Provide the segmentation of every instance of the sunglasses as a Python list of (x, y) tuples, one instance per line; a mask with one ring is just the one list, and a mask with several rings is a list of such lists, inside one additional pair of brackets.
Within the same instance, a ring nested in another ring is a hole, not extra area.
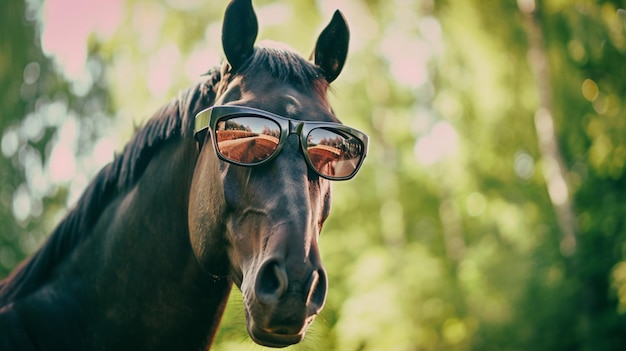
[(258, 109), (238, 106), (214, 106), (197, 113), (195, 120), (195, 139), (202, 144), (207, 128), (210, 132), (214, 147), (219, 158), (227, 162), (241, 166), (257, 166), (269, 161), (276, 157), (287, 140), (289, 135), (293, 133), (299, 136), (304, 157), (310, 169), (320, 176), (330, 180), (346, 180), (351, 178), (357, 173), (368, 151), (368, 137), (365, 133), (338, 123), (306, 121), (291, 119)]

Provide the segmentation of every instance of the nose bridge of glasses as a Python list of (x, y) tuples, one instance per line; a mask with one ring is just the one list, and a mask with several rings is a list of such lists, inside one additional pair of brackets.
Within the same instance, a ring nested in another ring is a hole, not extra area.
[(299, 143), (299, 151), (307, 162), (308, 163), (308, 159), (305, 154), (306, 154), (306, 146), (304, 145), (306, 141), (306, 137), (302, 134), (306, 122), (298, 120), (291, 119), (287, 119), (288, 123), (288, 130), (286, 139), (289, 139), (292, 134), (297, 138), (293, 141)]
[(303, 121), (299, 121), (290, 119), (288, 121), (289, 129), (288, 133), (289, 135), (293, 134), (297, 134), (300, 135), (304, 123)]

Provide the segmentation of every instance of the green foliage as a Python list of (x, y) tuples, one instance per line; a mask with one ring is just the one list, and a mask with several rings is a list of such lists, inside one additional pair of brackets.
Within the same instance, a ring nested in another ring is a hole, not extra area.
[[(66, 205), (85, 185), (89, 177), (95, 173), (95, 166), (87, 161), (92, 158), (93, 140), (100, 136), (101, 127), (108, 123), (106, 117), (110, 112), (106, 87), (101, 83), (90, 84), (86, 90), (80, 82), (69, 82), (61, 76), (55, 67), (55, 62), (43, 54), (37, 19), (41, 9), (33, 2), (11, 0), (0, 3), (0, 125), (0, 276), (5, 276), (21, 261), (42, 244), (47, 234), (66, 210)], [(100, 53), (94, 47), (89, 61), (90, 79), (97, 80), (101, 70)], [(55, 173), (58, 169), (70, 170), (78, 167), (77, 174), (66, 175), (66, 179), (60, 180)]]
[[(323, 1), (256, 1), (262, 37), (283, 41), (307, 56), (319, 31), (337, 5), (347, 15), (353, 39), (344, 72), (334, 84), (333, 107), (343, 122), (368, 132), (372, 140), (367, 161), (355, 180), (333, 184), (333, 211), (323, 231), (321, 246), (330, 286), (326, 307), (299, 350), (620, 350), (626, 348), (626, 191), (626, 104), (626, 19), (625, 4), (618, 1), (398, 1), (335, 2)], [(115, 31), (107, 37), (91, 36), (88, 42), (91, 64), (101, 68), (87, 94), (78, 94), (56, 72), (38, 46), (34, 23), (7, 13), (26, 13), (22, 1), (3, 2), (0, 12), (0, 80), (3, 156), (0, 160), (0, 277), (43, 237), (23, 234), (47, 231), (65, 208), (68, 183), (60, 183), (36, 198), (27, 179), (30, 171), (23, 152), (4, 152), (13, 132), (24, 130), (29, 115), (42, 110), (39, 101), (54, 101), (63, 93), (63, 110), (80, 122), (83, 144), (77, 158), (90, 154), (94, 143), (88, 136), (100, 138), (108, 132), (86, 111), (101, 116), (115, 115), (113, 125), (123, 136), (198, 75), (217, 64), (221, 56), (220, 23), (225, 4), (202, 5), (197, 1), (166, 1), (125, 0), (123, 15)], [(555, 126), (555, 141), (564, 164), (565, 193), (570, 197), (576, 247), (565, 246), (560, 208), (548, 191), (550, 158), (542, 148), (533, 117), (546, 101)], [(240, 295), (234, 291), (214, 348), (220, 350), (255, 349), (245, 332)], [(46, 164), (63, 123), (48, 125), (38, 141), (19, 137), (18, 150), (36, 150), (41, 166)], [(31, 201), (44, 203), (44, 210), (15, 219), (15, 202), (22, 183)], [(536, 54), (547, 56), (549, 69), (536, 76)], [(31, 62), (39, 62), (40, 79), (29, 84)], [(539, 28), (540, 46), (532, 41), (532, 28)], [(35, 85), (37, 94), (29, 93), (28, 84)], [(537, 88), (546, 84), (548, 95)]]
[(24, 1), (7, 1), (0, 4), (0, 78), (0, 129), (1, 133), (0, 184), (0, 276), (6, 276), (12, 268), (34, 250), (45, 236), (41, 228), (43, 207), (47, 200), (41, 190), (36, 188), (47, 156), (45, 150), (52, 137), (52, 130), (42, 122), (41, 114), (35, 112), (48, 107), (52, 96), (65, 96), (68, 89), (67, 84), (60, 80), (54, 71), (51, 62), (43, 56), (40, 46), (36, 39), (36, 26), (32, 9), (28, 9)]

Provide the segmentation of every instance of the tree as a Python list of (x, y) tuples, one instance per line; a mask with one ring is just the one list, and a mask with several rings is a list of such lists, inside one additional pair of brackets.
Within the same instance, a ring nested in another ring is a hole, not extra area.
[[(50, 158), (58, 147), (60, 139), (67, 138), (64, 132), (68, 126), (76, 130), (69, 141), (74, 143), (76, 156), (91, 154), (93, 136), (99, 134), (98, 127), (105, 124), (108, 111), (108, 95), (103, 85), (94, 84), (79, 92), (76, 82), (69, 82), (58, 72), (54, 62), (42, 52), (40, 26), (37, 18), (40, 9), (32, 3), (11, 0), (0, 4), (0, 74), (3, 78), (0, 82), (0, 135), (2, 156), (0, 160), (0, 254), (0, 276), (5, 276), (13, 267), (36, 249), (45, 238), (47, 233), (58, 220), (68, 206), (68, 193), (74, 184), (81, 186), (78, 178), (55, 179), (53, 168), (69, 168), (74, 162), (73, 157), (57, 159), (52, 165)], [(92, 65), (98, 65), (98, 54), (95, 50), (91, 60)], [(94, 170), (86, 169), (93, 174)]]
[[(42, 237), (39, 217), (43, 211), (42, 194), (32, 194), (27, 178), (27, 172), (42, 172), (44, 151), (51, 138), (51, 133), (33, 113), (47, 103), (53, 94), (67, 92), (67, 86), (54, 71), (52, 64), (43, 54), (39, 45), (34, 10), (27, 9), (25, 1), (7, 1), (2, 3), (0, 13), (0, 63), (0, 74), (3, 78), (0, 82), (0, 129), (2, 133), (2, 156), (0, 160), (0, 197), (2, 204), (0, 208), (0, 276), (4, 276), (31, 251)], [(31, 235), (19, 235), (24, 232), (31, 232)]]

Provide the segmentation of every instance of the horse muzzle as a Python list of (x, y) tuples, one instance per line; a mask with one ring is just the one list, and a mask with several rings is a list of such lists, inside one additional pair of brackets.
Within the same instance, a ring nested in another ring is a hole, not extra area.
[(274, 347), (283, 347), (298, 343), (303, 339), (307, 329), (324, 306), (327, 289), (327, 279), (325, 270), (321, 268), (315, 268), (308, 264), (300, 265), (299, 269), (290, 268), (281, 260), (272, 258), (266, 260), (260, 265), (252, 286), (244, 292), (246, 314), (249, 334), (258, 344)]

